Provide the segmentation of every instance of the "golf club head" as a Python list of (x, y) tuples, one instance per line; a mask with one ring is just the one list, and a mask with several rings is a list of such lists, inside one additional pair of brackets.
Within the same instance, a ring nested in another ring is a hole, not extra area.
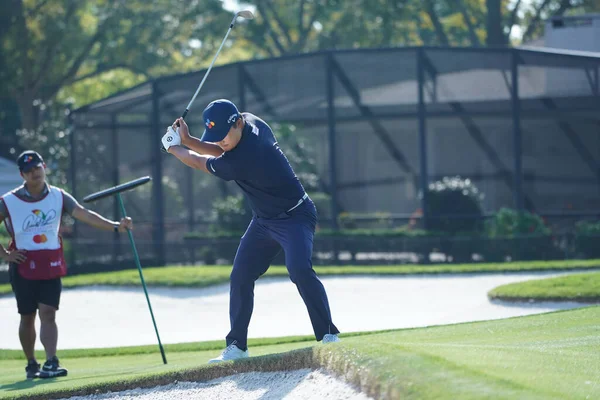
[(246, 19), (254, 19), (254, 16), (252, 12), (248, 10), (243, 10), (238, 12), (237, 12), (236, 16), (239, 16)]

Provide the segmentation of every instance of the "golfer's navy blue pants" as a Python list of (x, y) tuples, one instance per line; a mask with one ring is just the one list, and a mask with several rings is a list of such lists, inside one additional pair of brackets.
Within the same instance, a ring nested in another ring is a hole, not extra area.
[[(328, 300), (324, 287), (313, 269), (312, 260), (313, 240), (317, 217), (315, 206), (312, 201), (308, 200), (295, 209), (274, 219), (253, 218), (241, 240), (235, 259), (230, 279), (230, 318), (231, 330), (226, 338), (227, 345), (235, 343), (242, 351), (247, 348), (248, 328), (253, 310), (255, 281), (266, 272), (274, 258), (283, 248), (287, 268), (291, 280), (296, 286), (307, 308), (316, 339), (320, 341), (326, 333), (340, 333), (332, 322)], [(274, 324), (280, 323), (273, 320)]]

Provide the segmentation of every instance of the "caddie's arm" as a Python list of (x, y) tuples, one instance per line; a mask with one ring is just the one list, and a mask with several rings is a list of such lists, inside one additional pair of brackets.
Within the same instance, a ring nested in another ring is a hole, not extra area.
[[(8, 251), (3, 245), (4, 244), (0, 243), (0, 258), (3, 262), (14, 263), (20, 263), (25, 261), (26, 259), (25, 251), (21, 250)], [(1, 211), (0, 214), (0, 225), (4, 221), (5, 217)], [(2, 200), (0, 200), (0, 204), (3, 204)]]
[(125, 232), (129, 229), (133, 229), (133, 224), (130, 217), (123, 218), (120, 222), (118, 222), (107, 219), (95, 212), (87, 209), (78, 204), (72, 212), (72, 216), (76, 219), (96, 228), (104, 230), (117, 230), (120, 232)]
[(204, 142), (197, 138), (189, 134), (189, 129), (187, 124), (183, 118), (179, 118), (175, 121), (174, 125), (179, 124), (179, 134), (181, 139), (181, 143), (198, 154), (203, 155), (208, 155), (216, 157), (220, 156), (224, 151), (217, 145), (212, 143)]

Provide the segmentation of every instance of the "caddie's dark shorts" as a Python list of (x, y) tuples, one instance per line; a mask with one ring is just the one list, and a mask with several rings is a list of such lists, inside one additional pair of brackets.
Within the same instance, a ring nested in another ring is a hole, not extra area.
[(62, 285), (61, 278), (57, 278), (48, 280), (31, 280), (23, 278), (18, 272), (16, 264), (9, 267), (9, 275), (12, 288), (16, 298), (18, 313), (22, 315), (26, 315), (34, 313), (38, 308), (38, 302), (58, 309), (59, 307)]

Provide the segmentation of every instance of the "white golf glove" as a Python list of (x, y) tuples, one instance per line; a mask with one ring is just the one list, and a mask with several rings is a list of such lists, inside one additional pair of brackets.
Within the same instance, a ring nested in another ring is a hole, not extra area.
[(165, 151), (169, 151), (167, 150), (172, 146), (177, 145), (181, 145), (181, 139), (179, 133), (179, 129), (178, 127), (176, 132), (171, 126), (169, 126), (166, 133), (165, 134), (162, 138), (162, 144)]

